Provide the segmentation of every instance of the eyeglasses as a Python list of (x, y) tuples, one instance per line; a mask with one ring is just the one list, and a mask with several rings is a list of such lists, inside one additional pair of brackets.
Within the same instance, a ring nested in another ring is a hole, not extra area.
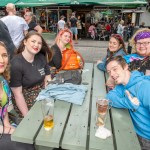
[(136, 46), (140, 47), (141, 45), (146, 46), (148, 46), (150, 43), (150, 42), (146, 42), (140, 43), (142, 42), (138, 42), (137, 41)]

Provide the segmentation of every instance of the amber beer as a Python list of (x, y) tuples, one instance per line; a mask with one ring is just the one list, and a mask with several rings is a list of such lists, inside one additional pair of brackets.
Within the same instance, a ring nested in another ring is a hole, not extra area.
[(44, 126), (45, 130), (49, 130), (53, 128), (54, 126), (53, 116), (51, 115), (47, 115), (46, 117), (45, 115), (44, 122)]
[(50, 99), (49, 100), (48, 98), (44, 100), (43, 99), (41, 103), (43, 116), (44, 124), (43, 122), (44, 126), (44, 129), (48, 131), (54, 127), (54, 100)]
[(108, 105), (108, 101), (104, 99), (105, 100), (97, 100), (96, 104), (97, 110), (99, 114), (106, 114), (107, 113)]
[(106, 114), (108, 107), (108, 105), (99, 105), (98, 103), (97, 110), (98, 108), (98, 113), (101, 114)]

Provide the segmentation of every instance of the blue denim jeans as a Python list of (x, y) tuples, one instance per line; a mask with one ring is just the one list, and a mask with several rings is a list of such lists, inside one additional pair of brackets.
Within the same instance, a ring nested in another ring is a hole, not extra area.
[(150, 140), (143, 138), (138, 135), (137, 135), (141, 148), (141, 150), (150, 150)]

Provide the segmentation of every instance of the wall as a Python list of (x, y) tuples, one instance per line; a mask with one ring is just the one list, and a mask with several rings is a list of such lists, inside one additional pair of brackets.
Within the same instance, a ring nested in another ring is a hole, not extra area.
[(145, 11), (145, 12), (141, 14), (140, 19), (140, 25), (141, 23), (141, 22), (145, 22), (145, 26), (150, 26), (150, 12), (147, 11), (146, 8), (143, 7), (142, 10)]

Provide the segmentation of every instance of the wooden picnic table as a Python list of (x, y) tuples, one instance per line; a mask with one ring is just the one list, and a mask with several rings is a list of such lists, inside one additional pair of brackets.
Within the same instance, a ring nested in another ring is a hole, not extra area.
[(34, 144), (37, 150), (47, 150), (53, 148), (58, 148), (60, 147), (64, 149), (75, 150), (140, 150), (140, 146), (134, 130), (132, 122), (129, 114), (127, 110), (123, 109), (119, 109), (111, 108), (108, 113), (106, 123), (106, 128), (112, 132), (112, 136), (104, 140), (99, 138), (95, 137), (95, 133), (97, 128), (96, 124), (96, 99), (99, 97), (105, 97), (106, 93), (105, 76), (104, 72), (98, 70), (96, 66), (91, 63), (86, 63), (82, 75), (82, 83), (89, 88), (82, 106), (73, 104), (63, 101), (56, 100), (54, 108), (54, 121), (55, 123), (54, 128), (49, 131), (46, 131), (43, 126), (43, 119), (41, 109), (41, 101), (36, 102), (26, 116), (21, 122), (11, 137), (12, 140), (20, 142)]

